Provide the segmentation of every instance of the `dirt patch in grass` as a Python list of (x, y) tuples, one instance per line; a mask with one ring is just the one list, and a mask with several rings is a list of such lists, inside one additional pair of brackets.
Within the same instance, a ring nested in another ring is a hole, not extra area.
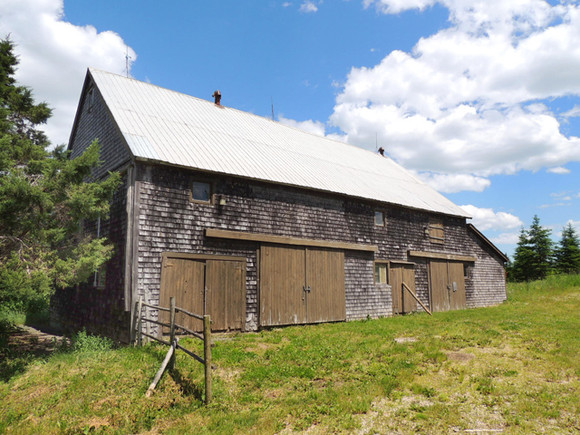
[(9, 350), (17, 354), (33, 354), (37, 356), (47, 355), (55, 351), (65, 338), (63, 336), (46, 333), (29, 326), (17, 326), (14, 331), (10, 336), (8, 340), (7, 346)]
[(475, 355), (471, 353), (463, 352), (446, 352), (447, 356), (449, 360), (453, 361), (464, 362), (469, 361), (475, 358)]

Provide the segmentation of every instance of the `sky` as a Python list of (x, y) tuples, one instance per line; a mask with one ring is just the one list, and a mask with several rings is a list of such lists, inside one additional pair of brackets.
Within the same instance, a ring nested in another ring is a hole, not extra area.
[(462, 207), (474, 218), (470, 221), (504, 252), (512, 256), (522, 227), (528, 228), (536, 214), (557, 243), (563, 227), (571, 222), (580, 233), (580, 1), (500, 0), (233, 0), (202, 1), (170, 0), (0, 0), (0, 37), (9, 36), (21, 61), (15, 78), (33, 90), (37, 101), (46, 101), (53, 109), (53, 116), (44, 129), (54, 145), (67, 143), (87, 68), (96, 67), (211, 101), (215, 89), (221, 89), (223, 105), (274, 118), (282, 123), (347, 142), (374, 152), (382, 146), (390, 157)]

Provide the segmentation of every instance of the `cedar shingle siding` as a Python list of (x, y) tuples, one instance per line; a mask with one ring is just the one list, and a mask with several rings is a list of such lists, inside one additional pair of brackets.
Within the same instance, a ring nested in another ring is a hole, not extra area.
[[(136, 272), (136, 279), (132, 284), (133, 297), (142, 297), (148, 303), (159, 303), (161, 283), (162, 253), (172, 252), (242, 257), (246, 259), (246, 309), (245, 330), (259, 329), (259, 250), (261, 242), (212, 238), (205, 235), (206, 228), (378, 246), (378, 252), (344, 250), (346, 320), (392, 316), (392, 290), (389, 284), (374, 284), (374, 260), (398, 260), (414, 263), (416, 293), (428, 307), (430, 298), (428, 258), (409, 257), (408, 251), (438, 252), (475, 257), (476, 261), (467, 263), (466, 292), (467, 307), (480, 307), (499, 303), (506, 299), (503, 259), (492, 247), (467, 225), (464, 217), (445, 215), (340, 195), (204, 172), (133, 159), (97, 88), (87, 79), (84, 96), (91, 87), (94, 93), (90, 112), (82, 99), (69, 146), (74, 156), (79, 155), (96, 137), (101, 141), (104, 164), (94, 175), (104, 177), (108, 170), (123, 170), (127, 162), (134, 166), (137, 204), (134, 220), (136, 231), (134, 265), (130, 265)], [(128, 175), (124, 172), (124, 182), (115, 195), (109, 221), (103, 222), (101, 228), (115, 245), (115, 257), (107, 264), (105, 289), (92, 289), (92, 281), (83, 286), (58, 292), (53, 299), (53, 313), (60, 324), (74, 328), (82, 327), (127, 341), (131, 314), (124, 308), (134, 302), (125, 297), (126, 248), (128, 229), (127, 208)], [(191, 201), (191, 187), (194, 179), (212, 183), (214, 201), (208, 204)], [(433, 243), (429, 236), (429, 224), (435, 221), (443, 222), (444, 240)], [(376, 226), (374, 220), (377, 209), (384, 213), (386, 226)]]

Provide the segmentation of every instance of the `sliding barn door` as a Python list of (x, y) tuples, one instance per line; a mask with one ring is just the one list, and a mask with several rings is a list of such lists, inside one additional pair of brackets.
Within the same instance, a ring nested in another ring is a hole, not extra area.
[(275, 245), (262, 245), (260, 252), (260, 325), (267, 326), (311, 323), (344, 320), (346, 319), (344, 276), (344, 252), (326, 249)]
[[(218, 259), (206, 258), (192, 258), (185, 253), (165, 256), (162, 267), (160, 305), (164, 307), (169, 307), (169, 301), (172, 296), (176, 298), (176, 306), (198, 315), (210, 314), (212, 323), (212, 330), (218, 331), (233, 330), (240, 330), (244, 328), (246, 307), (245, 278), (245, 261), (223, 257)], [(176, 323), (194, 331), (199, 331), (203, 329), (202, 321), (193, 318), (182, 313), (176, 313)], [(168, 312), (161, 312), (160, 316), (163, 322), (169, 322)]]
[(308, 291), (305, 299), (307, 311), (307, 323), (313, 323), (345, 320), (346, 316), (345, 291), (344, 252), (340, 251), (325, 250), (306, 248), (306, 282)]
[(431, 305), (432, 311), (446, 311), (466, 308), (466, 295), (463, 263), (443, 260), (430, 260), (429, 267), (429, 274), (431, 297)]

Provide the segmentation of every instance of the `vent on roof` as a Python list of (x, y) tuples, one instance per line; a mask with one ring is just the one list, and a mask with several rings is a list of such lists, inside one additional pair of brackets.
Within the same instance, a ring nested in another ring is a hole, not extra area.
[(220, 105), (221, 99), (221, 93), (219, 89), (212, 94), (212, 97), (214, 97), (214, 102), (216, 105)]

